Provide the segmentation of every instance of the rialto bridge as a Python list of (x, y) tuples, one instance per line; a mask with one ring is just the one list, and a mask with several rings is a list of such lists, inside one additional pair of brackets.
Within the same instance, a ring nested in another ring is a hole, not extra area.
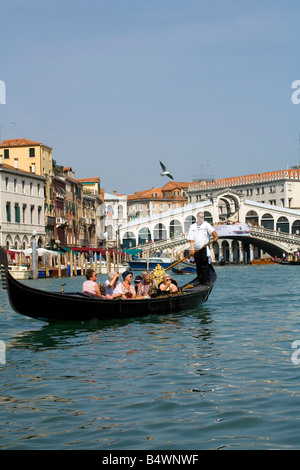
[(182, 255), (190, 246), (187, 236), (190, 225), (196, 221), (196, 214), (201, 211), (205, 213), (205, 220), (214, 225), (219, 237), (218, 241), (214, 243), (211, 250), (213, 261), (217, 261), (222, 256), (230, 262), (242, 262), (260, 258), (264, 255), (268, 255), (282, 257), (283, 252), (292, 253), (300, 249), (300, 211), (261, 203), (245, 199), (244, 195), (232, 189), (226, 189), (202, 201), (169, 211), (143, 218), (135, 219), (119, 227), (119, 239), (124, 249), (139, 247), (143, 250), (143, 254), (161, 251), (175, 259)]

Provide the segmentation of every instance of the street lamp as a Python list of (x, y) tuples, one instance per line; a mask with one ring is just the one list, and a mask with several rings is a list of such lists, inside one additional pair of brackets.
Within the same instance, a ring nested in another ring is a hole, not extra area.
[(36, 230), (33, 230), (32, 236), (33, 234), (31, 245), (32, 243), (32, 259), (33, 275), (33, 279), (36, 279), (37, 268), (36, 261), (36, 234), (37, 234)]

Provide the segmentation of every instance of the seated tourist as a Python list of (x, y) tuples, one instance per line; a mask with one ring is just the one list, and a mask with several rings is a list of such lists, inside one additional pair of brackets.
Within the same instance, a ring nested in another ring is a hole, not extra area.
[(96, 282), (97, 280), (97, 274), (94, 270), (90, 269), (87, 269), (86, 274), (86, 278), (87, 280), (83, 283), (82, 292), (85, 293), (96, 296), (101, 297), (105, 297), (101, 294), (99, 286)]
[(139, 283), (137, 291), (137, 297), (149, 297), (151, 294), (152, 290), (150, 282), (150, 273), (146, 271), (145, 270), (142, 274), (142, 282)]
[(105, 293), (107, 298), (112, 299), (123, 296), (122, 295), (122, 294), (119, 287), (120, 287), (121, 283), (119, 280), (119, 274), (115, 272), (112, 272), (108, 274), (108, 278), (105, 282)]
[(133, 277), (133, 273), (129, 271), (125, 271), (122, 275), (123, 277), (123, 281), (121, 284), (120, 288), (118, 287), (117, 289), (119, 292), (119, 288), (122, 295), (122, 299), (135, 298), (136, 298), (136, 291), (134, 285), (131, 284)]
[(164, 275), (163, 281), (159, 286), (159, 290), (163, 293), (174, 293), (178, 291), (178, 288), (175, 283), (173, 283), (171, 278), (170, 275), (166, 275), (165, 277)]
[(134, 282), (135, 286), (136, 293), (138, 290), (138, 288), (143, 279), (142, 276), (138, 275), (135, 278)]

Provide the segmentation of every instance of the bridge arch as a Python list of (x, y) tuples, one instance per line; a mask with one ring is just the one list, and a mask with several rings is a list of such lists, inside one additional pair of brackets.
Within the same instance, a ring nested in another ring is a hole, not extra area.
[(238, 212), (240, 207), (240, 202), (238, 196), (237, 196), (231, 192), (226, 191), (226, 193), (220, 194), (217, 199), (217, 205), (219, 209), (219, 219), (222, 220), (226, 220), (230, 218), (230, 217)]
[[(238, 239), (238, 235), (233, 236), (239, 241), (239, 245), (230, 243), (230, 257), (235, 260), (238, 255), (242, 261), (249, 259), (250, 253), (255, 255), (252, 245), (272, 256), (281, 255), (283, 251), (290, 252), (295, 246), (299, 247), (296, 239), (300, 239), (300, 210), (296, 210), (248, 200), (243, 194), (233, 190), (229, 191), (224, 189), (207, 199), (186, 205), (180, 208), (169, 210), (163, 213), (155, 214), (129, 221), (120, 227), (120, 239), (125, 241), (124, 249), (130, 243), (132, 247), (137, 245), (139, 239), (145, 236), (149, 239), (149, 231), (152, 243), (145, 243), (144, 249), (152, 251), (158, 247), (162, 249), (170, 249), (178, 251), (189, 244), (187, 237), (190, 225), (196, 222), (196, 214), (201, 211), (205, 213), (205, 220), (213, 219), (213, 223), (223, 223), (225, 215), (220, 213), (220, 204), (222, 204), (225, 213), (225, 199), (227, 203), (226, 214), (230, 209), (230, 213), (237, 209), (239, 210), (230, 218), (231, 222), (251, 224), (251, 235), (248, 236), (244, 234)], [(183, 229), (182, 236), (172, 238), (180, 224)], [(221, 248), (220, 239), (214, 249), (216, 255)], [(111, 222), (108, 215), (107, 226)], [(129, 231), (129, 235), (124, 236)]]

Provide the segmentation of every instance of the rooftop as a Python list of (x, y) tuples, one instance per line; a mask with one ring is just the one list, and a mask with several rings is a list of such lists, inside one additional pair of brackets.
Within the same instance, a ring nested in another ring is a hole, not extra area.
[(269, 172), (253, 174), (249, 175), (234, 177), (225, 178), (208, 182), (204, 180), (199, 182), (190, 183), (188, 190), (193, 191), (211, 189), (251, 184), (256, 183), (266, 182), (270, 182), (285, 179), (300, 179), (300, 168), (292, 168), (294, 169), (289, 169)]
[[(45, 145), (41, 143), (23, 138), (18, 138), (20, 139), (15, 139), (3, 140), (0, 144), (0, 148), (17, 147), (25, 147), (40, 146)], [(49, 148), (51, 147), (45, 146)]]

